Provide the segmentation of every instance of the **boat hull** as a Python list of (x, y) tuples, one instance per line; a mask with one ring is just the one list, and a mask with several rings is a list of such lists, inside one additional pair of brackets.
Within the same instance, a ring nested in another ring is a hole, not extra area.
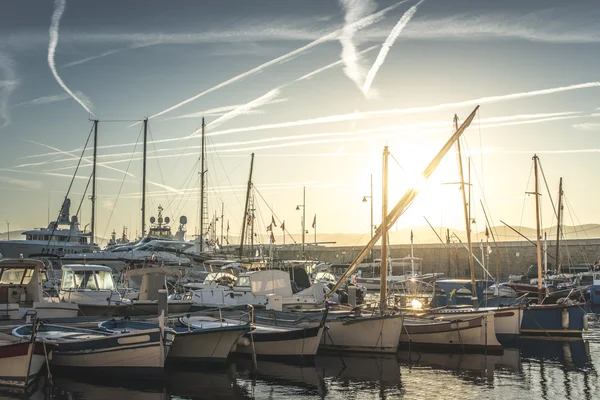
[(232, 349), (243, 335), (249, 330), (248, 326), (242, 325), (238, 327), (225, 327), (221, 329), (213, 330), (200, 330), (181, 333), (177, 333), (174, 341), (168, 355), (167, 361), (207, 362), (214, 363), (218, 363), (226, 361)]
[(327, 330), (323, 335), (320, 348), (324, 350), (332, 350), (373, 353), (395, 353), (398, 347), (400, 335), (402, 328), (402, 316), (398, 315), (385, 316), (333, 319), (327, 321), (326, 326)]
[(481, 316), (465, 319), (459, 319), (440, 321), (430, 321), (408, 320), (404, 322), (402, 333), (400, 337), (400, 347), (412, 349), (429, 349), (436, 348), (441, 350), (467, 352), (477, 352), (502, 353), (502, 346), (496, 339), (493, 312)]
[(324, 330), (324, 326), (315, 326), (311, 327), (298, 328), (286, 331), (285, 330), (279, 331), (275, 330), (271, 332), (248, 332), (244, 337), (245, 340), (239, 341), (234, 352), (242, 354), (251, 354), (255, 353), (258, 357), (291, 357), (295, 356), (312, 357), (317, 353)]
[[(35, 380), (41, 369), (45, 363), (45, 352), (43, 344), (38, 342), (34, 343), (28, 342), (22, 342), (0, 346), (0, 385), (19, 387), (25, 387)], [(49, 358), (52, 346), (47, 346)]]
[(57, 347), (53, 355), (52, 366), (74, 370), (117, 375), (133, 375), (147, 377), (162, 376), (164, 371), (164, 363), (172, 338), (167, 337), (167, 344), (163, 346), (161, 333), (158, 329), (151, 331), (142, 331), (126, 334), (120, 334), (93, 339), (69, 342), (57, 342)]
[(436, 319), (449, 320), (459, 318), (471, 318), (486, 315), (487, 312), (493, 312), (495, 333), (497, 338), (500, 342), (510, 342), (518, 340), (520, 334), (520, 330), (523, 314), (521, 307), (507, 307), (497, 308), (488, 307), (475, 310), (446, 309), (440, 310), (434, 313)]
[(583, 304), (564, 306), (562, 305), (534, 305), (524, 308), (521, 329), (521, 335), (530, 336), (561, 337), (581, 337), (584, 329), (584, 320), (586, 317), (586, 311)]

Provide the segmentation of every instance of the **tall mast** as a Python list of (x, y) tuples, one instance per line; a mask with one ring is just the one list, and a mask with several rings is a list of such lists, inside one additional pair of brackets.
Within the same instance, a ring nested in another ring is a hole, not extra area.
[[(463, 203), (465, 223), (467, 237), (469, 257), (469, 261), (472, 289), (472, 301), (475, 307), (478, 305), (478, 300), (474, 266), (474, 260), (472, 250), (470, 219), (469, 205), (467, 201), (467, 196), (465, 184), (461, 151), (460, 140), (459, 138), (456, 142), (458, 156), (458, 160), (460, 176), (460, 181)], [(458, 117), (455, 113), (454, 120), (454, 125), (456, 130), (458, 130)]]
[(413, 236), (413, 232), (411, 229), (411, 234), (410, 238), (411, 242), (410, 248), (411, 266), (411, 273), (413, 277), (415, 276), (414, 263), (414, 247)]
[(245, 232), (247, 223), (248, 213), (249, 198), (251, 193), (252, 181), (253, 166), (254, 158), (254, 152), (251, 155), (251, 160), (249, 178), (247, 188), (246, 199), (245, 204), (243, 221), (242, 228), (240, 243), (240, 251), (239, 256), (243, 258), (243, 249), (245, 236)]
[(562, 207), (562, 197), (563, 193), (562, 184), (562, 177), (560, 178), (559, 187), (558, 207), (557, 218), (557, 227), (556, 250), (556, 258), (555, 258), (557, 265), (557, 273), (560, 273), (562, 268), (561, 269), (560, 254), (559, 245), (561, 229)]
[(95, 241), (95, 212), (96, 190), (96, 173), (97, 151), (97, 144), (98, 124), (99, 120), (94, 120), (94, 136), (93, 159), (92, 184), (92, 191), (91, 200), (92, 204), (91, 217), (91, 245), (93, 245)]
[(200, 188), (200, 205), (199, 240), (200, 244), (199, 248), (201, 253), (203, 251), (203, 247), (204, 241), (203, 234), (204, 206), (205, 208), (204, 200), (205, 178), (204, 173), (205, 175), (205, 122), (203, 117), (202, 119), (201, 142), (201, 154), (200, 177), (201, 181)]
[(539, 195), (540, 197), (538, 186), (539, 188), (538, 177), (538, 159), (537, 155), (533, 155), (534, 166), (535, 188), (534, 196), (535, 194), (536, 218), (536, 228), (537, 250), (538, 281), (538, 303), (542, 304), (541, 303), (543, 299), (542, 276), (542, 265), (541, 242), (540, 212), (539, 203)]
[(220, 243), (219, 241), (221, 248), (223, 247), (223, 238), (224, 218), (224, 202), (222, 202), (221, 222)]
[(387, 292), (388, 258), (387, 252), (388, 242), (387, 232), (388, 218), (388, 157), (389, 155), (388, 146), (385, 146), (383, 152), (383, 167), (382, 190), (382, 220), (381, 251), (380, 282), (380, 310), (382, 313), (386, 311), (387, 305)]
[(143, 165), (142, 188), (142, 206), (141, 210), (142, 214), (141, 219), (142, 217), (142, 237), (144, 237), (146, 232), (145, 227), (146, 220), (145, 217), (145, 208), (146, 186), (146, 173), (147, 139), (147, 134), (148, 118), (145, 118), (143, 122), (144, 135), (143, 136)]

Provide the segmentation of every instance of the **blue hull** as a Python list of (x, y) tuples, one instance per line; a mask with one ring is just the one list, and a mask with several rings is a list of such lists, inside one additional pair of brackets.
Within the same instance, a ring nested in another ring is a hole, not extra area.
[[(572, 305), (568, 306), (558, 305), (532, 305), (524, 309), (521, 327), (521, 335), (530, 336), (561, 337), (581, 337), (584, 329), (584, 318), (586, 311), (582, 305)], [(563, 321), (563, 310), (568, 314), (568, 321)], [(563, 322), (568, 322), (567, 327), (563, 326)]]

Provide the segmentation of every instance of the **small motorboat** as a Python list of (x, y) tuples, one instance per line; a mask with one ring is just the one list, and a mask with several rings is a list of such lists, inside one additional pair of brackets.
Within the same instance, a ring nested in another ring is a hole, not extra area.
[[(74, 372), (97, 373), (119, 375), (132, 375), (140, 377), (162, 376), (167, 355), (176, 333), (168, 328), (162, 328), (158, 326), (136, 331), (121, 330), (117, 333), (76, 328), (72, 327), (40, 323), (37, 332), (37, 337), (44, 342), (56, 345), (52, 359), (52, 366), (68, 369)], [(33, 325), (24, 325), (13, 329), (12, 334), (17, 337), (29, 339), (35, 331)]]
[[(226, 362), (231, 350), (242, 336), (252, 328), (249, 323), (226, 322), (212, 317), (199, 317), (192, 326), (189, 320), (185, 321), (181, 318), (174, 323), (167, 326), (177, 333), (168, 355), (167, 361), (180, 361), (214, 363)], [(98, 326), (102, 330), (114, 333), (125, 332), (134, 332), (157, 328), (159, 325), (143, 321), (133, 321), (126, 319), (101, 322)]]

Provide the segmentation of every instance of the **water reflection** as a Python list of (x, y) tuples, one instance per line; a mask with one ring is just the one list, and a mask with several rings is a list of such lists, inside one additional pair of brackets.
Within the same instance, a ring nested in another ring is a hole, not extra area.
[(200, 369), (188, 366), (168, 370), (165, 381), (140, 382), (109, 379), (84, 379), (54, 375), (54, 386), (46, 385), (43, 379), (27, 393), (7, 390), (0, 391), (0, 399), (76, 399), (80, 400), (97, 399), (160, 400), (215, 399), (341, 399), (446, 398), (452, 393), (464, 399), (497, 398), (542, 399), (573, 398), (578, 400), (599, 398), (600, 380), (598, 376), (600, 345), (599, 334), (595, 331), (581, 341), (558, 341), (534, 339), (521, 339), (520, 348), (506, 349), (502, 355), (466, 354), (443, 354), (401, 351), (395, 356), (361, 356), (346, 354), (319, 355), (310, 363), (297, 364), (268, 361), (259, 361), (256, 369), (250, 360), (236, 360), (228, 365), (215, 369)]

